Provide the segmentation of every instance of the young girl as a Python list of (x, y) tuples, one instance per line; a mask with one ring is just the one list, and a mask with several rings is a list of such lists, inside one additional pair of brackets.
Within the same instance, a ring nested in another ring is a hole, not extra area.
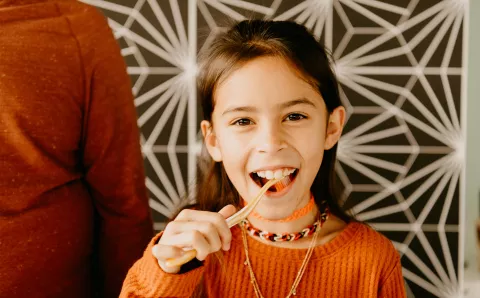
[[(158, 235), (152, 240), (143, 257), (131, 268), (123, 286), (121, 297), (189, 297), (200, 294), (211, 297), (406, 297), (405, 293), (399, 257), (390, 241), (364, 224), (355, 221), (341, 209), (334, 194), (334, 186), (336, 150), (345, 120), (345, 110), (341, 105), (336, 79), (330, 67), (329, 57), (325, 50), (303, 26), (290, 22), (255, 20), (241, 22), (217, 38), (208, 51), (201, 58), (201, 70), (199, 74), (199, 94), (205, 118), (201, 124), (206, 147), (213, 160), (210, 172), (205, 175), (197, 193), (197, 204), (194, 209), (185, 209)], [(283, 180), (269, 189), (254, 211), (242, 224), (229, 229), (225, 219), (256, 197), (262, 186), (270, 179), (284, 176)], [(197, 250), (197, 259), (182, 266), (167, 267), (166, 260), (183, 256), (185, 246)]]

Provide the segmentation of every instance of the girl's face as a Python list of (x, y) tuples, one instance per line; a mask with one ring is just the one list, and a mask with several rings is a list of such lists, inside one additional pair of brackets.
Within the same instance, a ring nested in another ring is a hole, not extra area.
[(309, 84), (283, 59), (274, 57), (263, 57), (252, 60), (228, 76), (216, 89), (214, 95), (215, 105), (211, 123), (203, 121), (201, 125), (208, 151), (215, 161), (222, 162), (228, 176), (243, 199), (248, 202), (256, 196), (265, 182), (277, 175), (290, 173), (287, 179), (283, 180), (285, 188), (278, 191), (269, 191), (255, 210), (264, 218), (277, 219), (288, 217), (296, 209), (308, 202), (310, 195), (310, 188), (320, 167), (324, 151), (333, 147), (340, 137), (344, 122), (345, 110), (340, 106), (329, 115), (321, 95)]

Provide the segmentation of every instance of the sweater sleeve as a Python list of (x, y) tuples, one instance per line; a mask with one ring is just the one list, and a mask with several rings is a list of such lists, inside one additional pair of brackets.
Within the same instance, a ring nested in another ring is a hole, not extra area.
[(143, 251), (154, 234), (146, 189), (137, 118), (130, 81), (120, 49), (104, 17), (97, 9), (81, 3), (72, 8), (72, 5), (63, 7), (59, 2), (58, 8), (70, 25), (72, 36), (77, 42), (80, 57), (83, 64), (84, 82), (83, 127), (81, 149), (82, 163), (84, 170), (84, 178), (91, 194), (96, 211), (96, 241), (95, 253), (98, 260), (98, 268), (93, 267), (98, 275), (96, 282), (101, 286), (100, 297), (118, 297), (124, 279), (129, 269), (142, 255)]
[(164, 272), (158, 264), (157, 260), (151, 252), (153, 247), (163, 233), (161, 233), (154, 237), (145, 251), (143, 257), (135, 263), (128, 273), (123, 285), (120, 298), (127, 298), (140, 297), (144, 298), (157, 297), (191, 297), (197, 286), (200, 282), (204, 272), (204, 266), (198, 267), (185, 273), (179, 274), (169, 274)]
[(393, 269), (387, 277), (384, 282), (380, 287), (378, 297), (385, 298), (406, 298), (406, 294), (403, 276), (402, 275), (401, 264), (398, 260)]

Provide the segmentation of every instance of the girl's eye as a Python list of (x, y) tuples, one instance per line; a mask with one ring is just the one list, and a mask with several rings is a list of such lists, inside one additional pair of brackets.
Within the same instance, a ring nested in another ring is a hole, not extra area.
[(241, 119), (240, 119), (234, 122), (233, 125), (244, 126), (246, 126), (252, 124), (252, 121), (248, 119), (243, 118)]
[(294, 113), (289, 115), (286, 118), (286, 120), (291, 121), (298, 121), (302, 119), (304, 119), (307, 117), (301, 114)]

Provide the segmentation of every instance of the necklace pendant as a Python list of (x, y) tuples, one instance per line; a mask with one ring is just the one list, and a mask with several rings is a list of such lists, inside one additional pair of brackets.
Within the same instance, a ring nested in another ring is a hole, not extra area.
[(296, 296), (296, 289), (294, 289), (292, 293), (293, 296)]
[(244, 263), (245, 266), (248, 265), (247, 259)]

